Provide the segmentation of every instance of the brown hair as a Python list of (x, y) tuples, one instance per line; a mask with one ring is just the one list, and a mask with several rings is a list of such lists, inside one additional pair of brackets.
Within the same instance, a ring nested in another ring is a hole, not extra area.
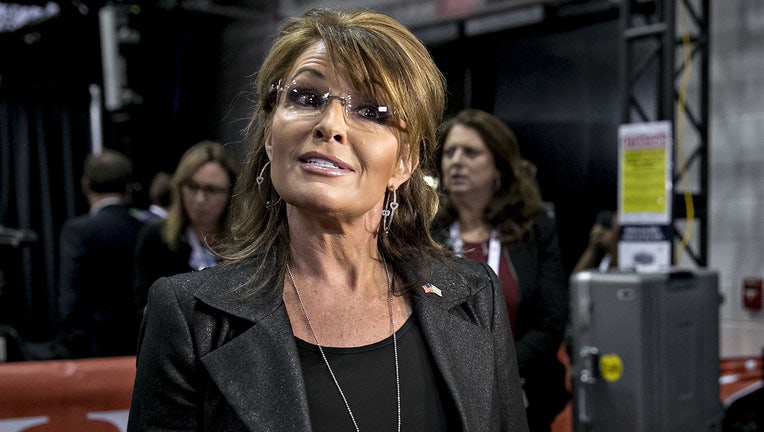
[[(484, 213), (484, 221), (490, 226), (497, 228), (503, 241), (515, 242), (525, 239), (532, 229), (534, 216), (545, 208), (536, 178), (536, 167), (529, 161), (523, 158), (514, 132), (502, 121), (493, 115), (484, 111), (467, 108), (445, 122), (439, 130), (438, 143), (441, 149), (452, 127), (458, 124), (475, 130), (492, 154), (496, 168), (501, 175), (501, 184), (494, 193), (494, 197)], [(443, 221), (446, 226), (458, 218), (456, 210), (445, 193), (442, 202)], [(438, 155), (438, 163), (442, 157), (442, 150)]]
[(110, 149), (103, 149), (101, 153), (97, 154), (89, 154), (85, 159), (83, 176), (87, 183), (90, 190), (97, 193), (115, 193), (124, 194), (130, 192), (133, 169), (132, 163), (128, 157), (121, 153)]

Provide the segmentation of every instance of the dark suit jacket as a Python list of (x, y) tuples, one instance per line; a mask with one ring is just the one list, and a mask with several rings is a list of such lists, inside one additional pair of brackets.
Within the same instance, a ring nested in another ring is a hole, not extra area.
[[(226, 287), (245, 285), (257, 260), (242, 263), (221, 265), (198, 272), (160, 279), (151, 289), (137, 362), (137, 371), (128, 431), (306, 431), (311, 430), (307, 399), (295, 340), (283, 300), (281, 282), (264, 296), (236, 299), (228, 294)], [(414, 311), (437, 368), (445, 381), (465, 431), (527, 431), (514, 348), (503, 296), (497, 279), (486, 265), (456, 258), (447, 268), (437, 268), (430, 281), (443, 291), (442, 297), (417, 291), (413, 299)]]
[(569, 304), (569, 294), (560, 255), (555, 221), (544, 213), (539, 213), (535, 219), (531, 238), (524, 242), (504, 245), (502, 250), (509, 253), (511, 262), (520, 286), (520, 303), (514, 336), (516, 344), (520, 374), (525, 382), (525, 390), (530, 404), (535, 406), (532, 415), (544, 417), (546, 422), (550, 423), (566, 404), (570, 396), (565, 386), (565, 368), (558, 360), (557, 353), (562, 343), (568, 318)]
[(70, 357), (130, 355), (135, 353), (139, 322), (135, 322), (132, 304), (132, 288), (133, 254), (136, 238), (143, 223), (131, 216), (129, 207), (125, 205), (108, 205), (93, 215), (89, 214), (67, 220), (62, 227), (60, 234), (59, 305), (62, 333), (61, 342), (68, 348)]

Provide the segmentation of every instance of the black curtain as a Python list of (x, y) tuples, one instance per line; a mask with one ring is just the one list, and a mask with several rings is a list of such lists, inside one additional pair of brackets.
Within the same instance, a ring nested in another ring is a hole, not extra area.
[(55, 335), (57, 323), (57, 294), (56, 279), (58, 252), (58, 232), (65, 219), (88, 210), (79, 187), (83, 160), (91, 148), (89, 107), (90, 103), (89, 85), (100, 83), (100, 51), (96, 11), (84, 12), (74, 8), (62, 8), (58, 17), (8, 33), (0, 34), (0, 116), (0, 224), (7, 233), (15, 230), (32, 233), (37, 238), (14, 243), (6, 241), (0, 246), (0, 325), (12, 325), (25, 340), (45, 340)]
[(9, 230), (21, 231), (18, 242), (0, 245), (0, 270), (4, 276), (0, 293), (0, 323), (13, 326), (27, 339), (47, 339), (55, 333), (57, 320), (56, 307), (57, 234), (61, 225), (65, 219), (83, 211), (85, 204), (79, 191), (80, 164), (90, 149), (90, 130), (87, 95), (70, 94), (66, 95), (37, 94), (4, 90), (0, 95), (0, 122), (3, 126), (0, 136), (0, 180), (0, 225)]

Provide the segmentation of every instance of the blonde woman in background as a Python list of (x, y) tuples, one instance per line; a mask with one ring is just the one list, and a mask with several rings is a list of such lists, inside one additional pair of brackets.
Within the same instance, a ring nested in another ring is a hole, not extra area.
[(134, 283), (137, 306), (139, 313), (145, 305), (149, 287), (159, 277), (203, 269), (217, 264), (216, 255), (209, 249), (216, 245), (225, 232), (232, 187), (237, 175), (238, 168), (235, 162), (226, 152), (222, 144), (204, 140), (188, 149), (180, 160), (171, 181), (171, 205), (166, 219), (147, 225), (140, 234), (136, 245)]

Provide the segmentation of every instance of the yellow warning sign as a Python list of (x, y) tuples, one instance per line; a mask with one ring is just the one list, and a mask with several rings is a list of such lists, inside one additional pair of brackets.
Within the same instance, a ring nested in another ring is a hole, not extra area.
[(600, 357), (599, 367), (600, 369), (600, 374), (606, 381), (613, 382), (621, 378), (623, 371), (623, 364), (621, 358), (615, 354), (608, 354)]
[(618, 129), (619, 152), (619, 222), (620, 226), (637, 225), (668, 225), (671, 221), (671, 208), (672, 152), (673, 138), (672, 123), (668, 121), (622, 124)]

